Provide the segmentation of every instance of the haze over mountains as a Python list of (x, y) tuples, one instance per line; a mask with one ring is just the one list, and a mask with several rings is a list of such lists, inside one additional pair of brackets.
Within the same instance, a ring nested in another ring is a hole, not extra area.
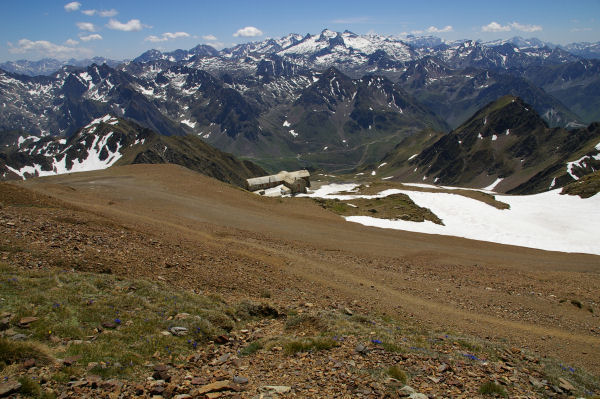
[[(446, 132), (456, 129), (480, 110), (505, 95), (517, 97), (539, 115), (539, 123), (569, 129), (581, 129), (600, 118), (600, 60), (596, 59), (599, 43), (580, 43), (562, 47), (532, 39), (515, 38), (485, 43), (467, 40), (448, 43), (433, 37), (409, 37), (403, 40), (391, 37), (324, 30), (320, 34), (303, 36), (292, 34), (280, 38), (242, 44), (219, 51), (207, 45), (164, 53), (157, 50), (150, 50), (131, 61), (81, 67), (64, 66), (47, 76), (30, 76), (0, 70), (0, 130), (5, 153), (21, 136), (71, 136), (95, 119), (108, 115), (129, 120), (165, 136), (195, 135), (221, 150), (251, 159), (270, 170), (300, 167), (317, 167), (332, 171), (351, 171), (360, 166), (377, 163), (400, 142), (421, 132)], [(560, 156), (561, 162), (583, 149), (578, 147)], [(35, 67), (21, 66), (20, 72), (32, 72)]]

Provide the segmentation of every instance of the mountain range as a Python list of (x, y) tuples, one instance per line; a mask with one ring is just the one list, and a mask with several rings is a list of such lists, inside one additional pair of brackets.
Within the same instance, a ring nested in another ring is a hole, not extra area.
[[(434, 37), (409, 37), (401, 40), (394, 37), (325, 30), (315, 36), (291, 34), (280, 38), (242, 44), (219, 51), (207, 45), (169, 52), (151, 50), (132, 60), (117, 65), (113, 62), (83, 66), (62, 66), (48, 76), (32, 76), (0, 69), (0, 143), (7, 153), (26, 137), (69, 139), (92, 121), (109, 115), (150, 130), (161, 136), (196, 137), (216, 148), (253, 161), (270, 171), (300, 167), (313, 167), (338, 172), (351, 171), (361, 166), (377, 163), (401, 142), (422, 143), (419, 134), (437, 135), (462, 130), (464, 123), (503, 96), (509, 95), (528, 106), (539, 117), (536, 126), (564, 131), (584, 131), (593, 122), (600, 119), (600, 60), (586, 58), (593, 56), (597, 44), (576, 44), (562, 47), (532, 39), (517, 38), (485, 43), (469, 40), (446, 42)], [(465, 177), (455, 181), (462, 183), (474, 182)], [(437, 176), (441, 179), (452, 180), (449, 176)]]

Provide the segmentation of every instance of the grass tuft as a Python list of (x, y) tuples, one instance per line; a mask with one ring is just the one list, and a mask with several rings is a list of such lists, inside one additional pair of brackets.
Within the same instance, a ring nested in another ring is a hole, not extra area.
[(37, 363), (47, 364), (50, 360), (50, 357), (47, 353), (46, 349), (41, 345), (29, 342), (14, 341), (0, 336), (0, 370), (2, 370), (5, 366), (23, 361), (30, 358), (35, 359)]
[(389, 367), (387, 370), (387, 374), (391, 377), (401, 382), (402, 384), (406, 384), (408, 380), (408, 377), (406, 373), (401, 369), (397, 366), (396, 365)]
[(283, 347), (285, 352), (290, 355), (302, 352), (328, 350), (338, 346), (337, 342), (331, 338), (325, 337), (317, 337), (305, 339), (295, 340), (285, 343)]
[(479, 389), (479, 393), (483, 395), (498, 395), (504, 397), (508, 397), (508, 395), (505, 389), (500, 385), (492, 381), (488, 381), (481, 385)]
[(40, 384), (35, 381), (31, 378), (27, 376), (23, 376), (17, 380), (21, 383), (21, 388), (19, 389), (19, 393), (24, 396), (39, 399), (53, 399), (57, 396), (55, 394), (42, 391)]
[(249, 356), (255, 353), (264, 347), (264, 345), (259, 341), (254, 341), (240, 351), (241, 356)]

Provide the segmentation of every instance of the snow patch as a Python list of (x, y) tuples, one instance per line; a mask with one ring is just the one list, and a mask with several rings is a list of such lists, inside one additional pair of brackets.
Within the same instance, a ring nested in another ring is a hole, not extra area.
[(502, 178), (497, 178), (493, 183), (486, 187), (481, 190), (484, 190), (489, 191), (493, 191), (498, 184), (504, 179)]
[(181, 123), (182, 123), (192, 128), (192, 129), (196, 127), (197, 122), (193, 122), (190, 120), (185, 119), (187, 120), (182, 120)]
[[(113, 134), (113, 131), (102, 137), (95, 136), (92, 144), (87, 152), (87, 157), (83, 159), (74, 159), (70, 168), (67, 168), (66, 161), (68, 157), (64, 153), (54, 158), (52, 165), (51, 170), (42, 170), (42, 166), (37, 164), (29, 165), (25, 166), (18, 170), (6, 165), (12, 172), (18, 175), (25, 180), (27, 175), (40, 176), (38, 177), (69, 173), (82, 172), (105, 169), (111, 166), (123, 156), (120, 152), (121, 145), (119, 142), (114, 152), (109, 149), (107, 145), (108, 141)], [(104, 148), (109, 155), (103, 160), (100, 159), (100, 155)]]
[(560, 195), (558, 190), (535, 195), (523, 196), (497, 196), (497, 200), (510, 204), (510, 210), (500, 210), (476, 200), (453, 194), (420, 192), (393, 190), (408, 195), (419, 206), (428, 208), (444, 222), (444, 226), (427, 221), (421, 223), (398, 220), (379, 219), (366, 216), (346, 216), (346, 220), (369, 226), (410, 231), (431, 234), (439, 234), (554, 251), (591, 253), (600, 255), (600, 250), (596, 238), (597, 228), (600, 224), (600, 196), (596, 195), (587, 199), (582, 199), (577, 196)]

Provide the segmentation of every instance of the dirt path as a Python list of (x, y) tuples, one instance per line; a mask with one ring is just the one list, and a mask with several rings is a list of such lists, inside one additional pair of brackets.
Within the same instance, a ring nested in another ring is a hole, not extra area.
[[(122, 223), (133, 225), (140, 230), (149, 230), (181, 245), (197, 258), (198, 248), (227, 260), (219, 263), (201, 262), (198, 268), (171, 276), (205, 288), (209, 282), (196, 276), (214, 274), (220, 278), (210, 280), (213, 287), (235, 295), (239, 279), (248, 276), (247, 286), (271, 290), (275, 301), (308, 301), (332, 307), (344, 306), (399, 316), (412, 323), (443, 332), (460, 332), (507, 341), (511, 344), (544, 355), (555, 356), (572, 365), (582, 366), (600, 376), (600, 324), (597, 289), (600, 285), (600, 256), (556, 253), (461, 239), (370, 228), (346, 222), (337, 216), (320, 208), (309, 199), (275, 199), (261, 198), (175, 166), (155, 166), (137, 165), (98, 172), (33, 180), (25, 185)], [(573, 305), (571, 301), (581, 302), (582, 308)]]

